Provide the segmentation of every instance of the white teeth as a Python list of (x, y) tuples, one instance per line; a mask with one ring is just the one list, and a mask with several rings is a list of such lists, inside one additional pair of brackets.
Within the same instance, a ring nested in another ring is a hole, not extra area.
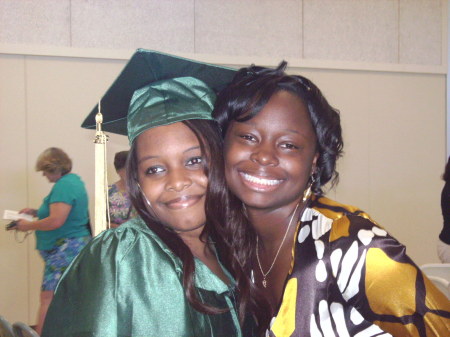
[(258, 178), (245, 173), (241, 173), (245, 180), (246, 180), (253, 183), (261, 185), (271, 186), (276, 185), (281, 183), (281, 180), (275, 180)]

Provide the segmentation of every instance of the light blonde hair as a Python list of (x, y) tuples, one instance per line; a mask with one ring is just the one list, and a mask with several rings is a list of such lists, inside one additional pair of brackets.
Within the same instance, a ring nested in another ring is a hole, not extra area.
[(63, 150), (59, 148), (51, 147), (42, 152), (39, 156), (36, 163), (36, 168), (35, 166), (36, 171), (43, 171), (51, 173), (61, 173), (62, 176), (70, 172), (72, 168), (72, 161), (68, 156)]

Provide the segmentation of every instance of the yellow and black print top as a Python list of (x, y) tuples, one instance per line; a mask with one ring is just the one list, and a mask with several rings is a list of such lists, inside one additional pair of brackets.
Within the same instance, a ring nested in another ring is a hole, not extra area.
[(420, 271), (411, 259), (406, 255), (405, 247), (392, 237), (366, 214), (357, 208), (340, 204), (321, 196), (312, 200), (310, 205), (303, 214), (297, 228), (295, 244), (293, 248), (293, 261), (277, 316), (272, 319), (269, 336), (274, 337), (302, 336), (340, 337), (397, 336), (401, 337), (450, 336), (450, 302)]

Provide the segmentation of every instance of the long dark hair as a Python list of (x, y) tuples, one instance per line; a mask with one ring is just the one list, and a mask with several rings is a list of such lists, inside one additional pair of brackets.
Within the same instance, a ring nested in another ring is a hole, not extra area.
[[(232, 121), (242, 122), (250, 119), (259, 113), (275, 93), (285, 90), (297, 95), (304, 103), (309, 113), (317, 138), (317, 150), (319, 155), (316, 165), (315, 180), (312, 186), (313, 192), (317, 195), (323, 195), (322, 186), (331, 181), (332, 185), (336, 184), (339, 176), (336, 170), (336, 161), (342, 154), (343, 144), (339, 113), (327, 101), (317, 86), (305, 77), (299, 76), (290, 76), (285, 73), (287, 64), (284, 60), (276, 69), (270, 69), (253, 65), (239, 70), (232, 81), (219, 95), (216, 101), (213, 116), (220, 123), (223, 139)], [(238, 254), (238, 258), (243, 265), (245, 270), (249, 273), (251, 269), (251, 263), (255, 260), (256, 234), (251, 225), (239, 216), (235, 220), (227, 223), (233, 235), (232, 250)], [(230, 199), (229, 207), (240, 209), (243, 214), (242, 202), (233, 195)]]
[[(225, 224), (228, 220), (235, 221), (234, 208), (222, 207), (229, 203), (230, 194), (226, 186), (222, 150), (222, 140), (220, 136), (220, 129), (215, 121), (201, 120), (187, 120), (182, 122), (193, 131), (199, 141), (202, 153), (206, 158), (205, 173), (208, 178), (208, 184), (205, 204), (206, 222), (201, 234), (201, 239), (205, 241), (209, 239), (213, 241), (221, 262), (235, 277), (238, 290), (238, 309), (240, 322), (242, 326), (247, 315), (253, 313), (256, 318), (260, 315), (256, 310), (258, 306), (252, 298), (250, 280), (232, 249)], [(130, 197), (132, 204), (147, 225), (171, 250), (181, 261), (183, 266), (183, 285), (186, 297), (193, 308), (205, 314), (216, 314), (223, 313), (225, 309), (215, 308), (200, 300), (194, 286), (195, 261), (193, 255), (189, 248), (175, 232), (167, 229), (146, 207), (146, 203), (138, 186), (137, 148), (135, 140), (131, 147), (127, 163), (127, 179)]]

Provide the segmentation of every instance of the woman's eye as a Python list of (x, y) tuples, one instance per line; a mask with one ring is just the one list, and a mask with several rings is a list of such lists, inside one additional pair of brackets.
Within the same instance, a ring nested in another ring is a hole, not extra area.
[(253, 135), (246, 134), (242, 134), (244, 135), (240, 135), (239, 137), (247, 141), (255, 141), (255, 137), (251, 136)]
[(287, 149), (292, 150), (299, 149), (299, 147), (291, 143), (285, 143), (281, 144), (281, 147)]
[(187, 165), (202, 165), (203, 162), (203, 158), (200, 156), (191, 158), (187, 161)]
[(163, 172), (165, 170), (162, 167), (154, 166), (152, 167), (151, 167), (146, 170), (146, 174), (149, 175), (151, 175)]

